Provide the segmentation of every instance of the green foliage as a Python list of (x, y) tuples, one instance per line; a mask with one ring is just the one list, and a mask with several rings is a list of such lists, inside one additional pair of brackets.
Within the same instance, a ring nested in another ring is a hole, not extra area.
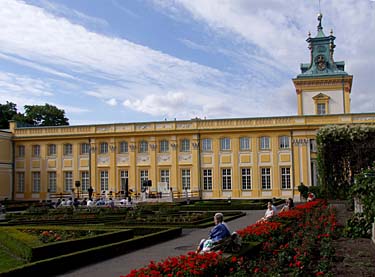
[(17, 113), (16, 104), (7, 101), (6, 104), (0, 104), (0, 129), (8, 129), (9, 127), (9, 123), (8, 121), (13, 119), (14, 116), (18, 114)]
[(307, 199), (309, 190), (309, 188), (302, 183), (298, 186), (298, 189), (300, 193), (303, 198)]
[(56, 126), (69, 125), (69, 119), (65, 117), (65, 111), (54, 106), (46, 103), (45, 105), (24, 105), (25, 114), (17, 112), (16, 104), (7, 101), (6, 104), (0, 104), (0, 129), (9, 129), (9, 120), (14, 120), (20, 123), (25, 123), (26, 125), (41, 126)]
[(371, 126), (357, 125), (349, 125), (347, 126), (327, 126), (320, 129), (317, 135), (318, 157), (319, 182), (321, 186), (321, 193), (328, 198), (333, 198), (346, 199), (350, 188), (353, 182), (354, 175), (360, 172), (362, 168), (365, 168), (375, 160), (375, 127)]
[(371, 236), (371, 229), (372, 223), (361, 214), (354, 214), (347, 222), (343, 232), (344, 237), (355, 238), (370, 238)]
[(372, 168), (368, 168), (364, 170), (360, 173), (355, 176), (355, 180), (350, 190), (350, 196), (354, 198), (358, 198), (363, 206), (363, 210), (365, 218), (369, 221), (373, 220), (375, 216), (375, 163)]

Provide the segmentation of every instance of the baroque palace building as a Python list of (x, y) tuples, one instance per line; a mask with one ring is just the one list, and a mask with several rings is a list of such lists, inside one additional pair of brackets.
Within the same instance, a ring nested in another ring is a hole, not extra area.
[(350, 97), (353, 77), (344, 71), (345, 62), (336, 62), (333, 58), (335, 45), (332, 30), (329, 36), (325, 35), (321, 24), (322, 14), (318, 15), (319, 24), (316, 37), (308, 36), (307, 41), (310, 52), (310, 63), (301, 64), (301, 72), (293, 81), (296, 89), (298, 109), (298, 115), (294, 116), (203, 120), (198, 118), (184, 121), (172, 121), (76, 126), (30, 127), (19, 127), (16, 122), (10, 122), (10, 130), (0, 131), (0, 199), (5, 198), (19, 200), (45, 200), (52, 194), (70, 194), (73, 188), (77, 190), (76, 181), (80, 183), (79, 192), (86, 193), (91, 184), (95, 194), (110, 193), (117, 193), (129, 189), (138, 195), (148, 184), (151, 191), (169, 192), (170, 188), (176, 194), (195, 196), (205, 199), (249, 199), (279, 197), (284, 198), (300, 196), (297, 187), (300, 183), (310, 186), (317, 185), (317, 163), (316, 134), (319, 128), (327, 125), (368, 124), (375, 124), (375, 113), (350, 114)]

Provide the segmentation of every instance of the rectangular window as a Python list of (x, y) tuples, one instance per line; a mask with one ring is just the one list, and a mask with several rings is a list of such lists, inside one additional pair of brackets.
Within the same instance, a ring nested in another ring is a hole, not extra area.
[(180, 152), (189, 152), (190, 150), (190, 141), (187, 139), (183, 139), (182, 141), (181, 139)]
[(88, 155), (90, 150), (90, 145), (87, 143), (82, 143), (80, 146), (80, 151), (81, 155)]
[(212, 190), (212, 169), (203, 169), (203, 185), (204, 190)]
[(48, 189), (50, 193), (55, 193), (57, 190), (56, 173), (57, 172), (48, 172)]
[(54, 144), (49, 144), (48, 147), (48, 156), (55, 156), (56, 154), (56, 145)]
[(231, 190), (231, 169), (222, 169), (222, 189), (225, 190)]
[(202, 151), (212, 151), (212, 140), (210, 139), (203, 139), (202, 142)]
[(64, 174), (64, 188), (66, 192), (71, 192), (71, 191), (73, 187), (73, 173), (70, 171), (65, 171)]
[(140, 180), (141, 184), (141, 188), (142, 190), (145, 186), (146, 181), (148, 181), (148, 170), (141, 170), (140, 173)]
[(169, 152), (169, 142), (166, 140), (162, 140), (161, 142), (160, 140), (159, 147), (159, 151), (162, 153)]
[(270, 149), (270, 137), (264, 136), (262, 137), (260, 137), (260, 149), (262, 150), (266, 150)]
[(181, 173), (182, 181), (182, 186), (183, 190), (190, 190), (190, 169), (182, 169)]
[(220, 141), (220, 148), (222, 151), (226, 151), (231, 149), (230, 140), (230, 138), (221, 138)]
[(88, 190), (90, 186), (90, 180), (89, 171), (81, 171), (80, 177), (81, 181), (81, 188), (82, 192), (84, 192), (88, 191)]
[(100, 171), (100, 190), (103, 191), (107, 191), (108, 189), (109, 178), (108, 171)]
[(108, 153), (108, 143), (104, 142), (102, 143), (100, 143), (100, 154), (104, 154)]
[(72, 144), (65, 144), (63, 149), (65, 150), (63, 152), (65, 156), (71, 156), (73, 152)]
[(34, 193), (40, 192), (41, 184), (40, 176), (40, 172), (32, 172), (32, 192), (36, 192)]
[(32, 148), (32, 156), (35, 157), (40, 157), (40, 145), (33, 145)]
[(281, 170), (281, 179), (282, 189), (290, 189), (291, 187), (291, 183), (290, 168), (288, 167), (282, 167)]
[(279, 148), (282, 149), (289, 149), (290, 147), (290, 141), (288, 136), (283, 136), (279, 137)]
[(240, 140), (240, 149), (241, 151), (250, 150), (250, 139), (247, 137), (241, 137)]
[(262, 189), (266, 190), (271, 189), (271, 181), (270, 168), (261, 168), (261, 175)]
[(251, 188), (251, 169), (249, 168), (242, 168), (241, 170), (242, 188), (244, 190), (250, 190)]
[(164, 169), (160, 170), (160, 182), (165, 182), (167, 184), (167, 188), (169, 189), (170, 175), (170, 171), (167, 169)]
[(146, 141), (141, 141), (139, 145), (140, 146), (139, 149), (139, 153), (147, 153), (148, 151), (148, 142)]
[(325, 115), (326, 113), (326, 104), (324, 103), (318, 103), (317, 106), (317, 114), (320, 115)]
[(25, 155), (25, 146), (23, 145), (19, 145), (18, 148), (18, 157), (24, 157)]
[(124, 141), (120, 143), (120, 147), (119, 152), (122, 153), (128, 153), (128, 143)]
[(124, 191), (126, 194), (126, 190), (129, 190), (128, 183), (128, 177), (129, 179), (128, 171), (126, 170), (121, 170), (120, 173), (120, 183), (121, 191)]
[(25, 173), (23, 172), (17, 172), (17, 192), (21, 192), (20, 193), (24, 192), (25, 186)]

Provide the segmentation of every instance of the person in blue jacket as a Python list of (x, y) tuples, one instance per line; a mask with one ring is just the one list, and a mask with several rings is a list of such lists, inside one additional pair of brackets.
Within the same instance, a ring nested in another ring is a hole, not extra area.
[(210, 231), (209, 234), (208, 239), (202, 239), (199, 244), (196, 251), (198, 253), (201, 251), (205, 252), (210, 251), (210, 250), (214, 243), (222, 240), (231, 236), (230, 232), (226, 224), (224, 223), (223, 218), (223, 214), (221, 213), (216, 213), (214, 217), (214, 221), (215, 225)]

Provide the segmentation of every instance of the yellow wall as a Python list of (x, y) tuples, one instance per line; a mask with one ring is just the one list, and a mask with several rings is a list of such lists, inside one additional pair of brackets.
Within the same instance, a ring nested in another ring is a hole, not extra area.
[(6, 132), (0, 132), (0, 200), (5, 198), (12, 199), (12, 161), (13, 151), (12, 147), (11, 134)]

